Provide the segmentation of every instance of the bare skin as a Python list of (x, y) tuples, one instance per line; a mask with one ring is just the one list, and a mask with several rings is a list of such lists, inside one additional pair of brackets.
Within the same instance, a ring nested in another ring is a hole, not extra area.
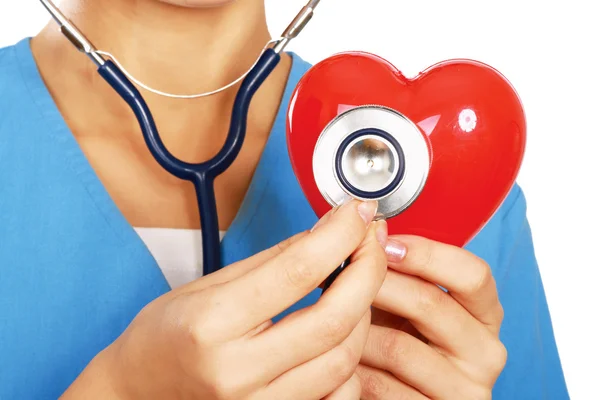
[[(183, 8), (152, 0), (110, 0), (96, 1), (68, 0), (62, 2), (62, 9), (99, 48), (111, 52), (138, 79), (154, 88), (171, 93), (184, 94), (212, 91), (236, 79), (251, 66), (270, 37), (265, 20), (264, 5), (261, 0), (246, 0), (211, 8)], [(193, 186), (172, 176), (158, 165), (147, 150), (138, 125), (130, 109), (96, 73), (93, 63), (71, 46), (51, 22), (32, 42), (32, 49), (44, 80), (80, 146), (118, 207), (134, 227), (199, 228), (199, 219)], [(216, 154), (224, 142), (229, 125), (231, 109), (237, 87), (210, 97), (190, 100), (171, 99), (142, 91), (153, 113), (165, 144), (172, 153), (186, 161), (202, 162)], [(291, 58), (286, 54), (277, 68), (257, 93), (250, 108), (248, 132), (242, 151), (234, 163), (215, 183), (220, 229), (227, 229), (235, 216), (246, 193), (276, 116), (291, 66)], [(195, 2), (200, 6), (221, 2)]]
[[(123, 334), (111, 345), (97, 356), (60, 399), (113, 399), (126, 400), (155, 398), (174, 399), (237, 400), (303, 399), (356, 400), (360, 398), (359, 380), (355, 372), (368, 336), (370, 321), (370, 307), (384, 280), (387, 265), (383, 245), (387, 233), (385, 221), (371, 222), (375, 212), (374, 204), (351, 202), (328, 214), (312, 232), (300, 234), (281, 244), (175, 290), (155, 300), (142, 310)], [(316, 288), (352, 250), (352, 263), (316, 304), (290, 314), (275, 325), (270, 320)], [(330, 243), (334, 237), (343, 238), (343, 243), (331, 249)]]
[[(161, 398), (246, 399), (258, 400), (275, 398), (347, 400), (428, 399), (491, 399), (492, 388), (506, 362), (506, 352), (498, 336), (503, 316), (490, 266), (465, 250), (415, 237), (393, 236), (388, 239), (384, 221), (365, 225), (356, 211), (360, 205), (354, 202), (324, 218), (320, 227), (151, 302), (117, 341), (98, 355), (62, 398), (141, 399), (160, 392)], [(263, 0), (62, 0), (61, 8), (100, 49), (111, 52), (140, 80), (162, 91), (187, 94), (214, 90), (236, 79), (252, 64), (269, 38)], [(169, 175), (151, 158), (131, 111), (95, 72), (93, 64), (75, 50), (51, 24), (32, 40), (32, 49), (42, 75), (69, 127), (108, 191), (130, 224), (139, 227), (200, 228), (193, 187)], [(236, 88), (215, 96), (196, 100), (172, 100), (143, 91), (167, 146), (175, 155), (187, 161), (204, 161), (216, 153), (224, 141)], [(292, 62), (287, 55), (257, 94), (251, 106), (247, 139), (234, 165), (215, 182), (220, 228), (227, 229), (240, 207), (276, 116)], [(355, 259), (320, 303), (273, 326), (270, 319), (316, 286), (351, 252)], [(228, 319), (202, 305), (209, 298), (232, 310)], [(273, 294), (255, 305), (247, 290)], [(246, 354), (250, 364), (240, 363), (239, 354)], [(324, 326), (329, 316), (338, 324)], [(325, 333), (322, 342), (309, 339)], [(378, 243), (386, 245), (387, 257)], [(192, 341), (179, 340), (191, 334)], [(173, 319), (184, 322), (173, 327)], [(197, 330), (199, 320), (206, 329)]]

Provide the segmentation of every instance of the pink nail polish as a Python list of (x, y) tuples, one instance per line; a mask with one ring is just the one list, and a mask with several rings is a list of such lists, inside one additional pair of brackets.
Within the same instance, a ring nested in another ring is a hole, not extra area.
[(385, 246), (385, 251), (390, 261), (397, 261), (395, 262), (402, 261), (406, 257), (407, 251), (407, 247), (403, 243), (398, 240), (394, 238), (388, 238), (386, 248)]

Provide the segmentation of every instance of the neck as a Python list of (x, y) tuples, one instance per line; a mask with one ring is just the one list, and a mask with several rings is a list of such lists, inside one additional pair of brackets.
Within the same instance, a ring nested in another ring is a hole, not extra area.
[[(255, 60), (270, 37), (267, 27), (263, 0), (239, 0), (224, 6), (208, 8), (188, 8), (170, 5), (156, 0), (105, 0), (99, 1), (63, 0), (61, 9), (99, 49), (113, 53), (132, 75), (150, 86), (170, 92), (184, 93), (209, 91), (228, 83), (243, 73)], [(42, 35), (58, 34), (51, 23), (49, 28)], [(70, 46), (68, 42), (61, 40), (61, 47)]]
[[(270, 38), (262, 0), (238, 0), (219, 7), (203, 8), (188, 8), (171, 5), (155, 0), (105, 0), (99, 1), (63, 0), (60, 5), (64, 13), (86, 36), (99, 49), (113, 54), (129, 73), (145, 84), (160, 91), (177, 94), (192, 94), (215, 90), (238, 78), (252, 65)], [(94, 64), (75, 49), (56, 29), (56, 25), (52, 22), (32, 42), (32, 49), (45, 79), (60, 108), (62, 99), (66, 108), (76, 108), (72, 115), (85, 115), (84, 108), (102, 110), (104, 131), (113, 124), (108, 119), (112, 117), (120, 135), (125, 128), (139, 135), (135, 118), (124, 104), (96, 73)], [(165, 98), (143, 90), (142, 94), (152, 110), (166, 145), (175, 153), (179, 141), (182, 148), (192, 149), (202, 141), (209, 154), (219, 149), (227, 130), (233, 99), (237, 91), (235, 87), (210, 97), (188, 100)], [(270, 127), (286, 80), (289, 62), (286, 58), (257, 94), (260, 105), (251, 109), (251, 114), (267, 117), (264, 128)], [(81, 109), (77, 109), (74, 98), (67, 99), (69, 92), (77, 94)], [(206, 145), (207, 134), (213, 138), (213, 149)], [(190, 146), (190, 134), (199, 142)], [(202, 159), (211, 155), (193, 153)], [(89, 118), (81, 118), (83, 123), (89, 124)], [(186, 159), (186, 153), (178, 155)], [(75, 116), (71, 121), (76, 124)]]

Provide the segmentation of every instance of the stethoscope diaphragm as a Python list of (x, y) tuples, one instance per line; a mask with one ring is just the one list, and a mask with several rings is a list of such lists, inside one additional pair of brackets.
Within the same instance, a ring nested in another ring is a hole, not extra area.
[(378, 214), (380, 218), (391, 218), (399, 214), (414, 202), (424, 187), (429, 172), (430, 162), (429, 148), (425, 139), (418, 127), (406, 117), (395, 110), (383, 106), (369, 105), (356, 107), (342, 113), (329, 123), (321, 133), (314, 150), (313, 159), (313, 173), (318, 188), (325, 200), (333, 207), (337, 206), (352, 198), (363, 200), (378, 200)]

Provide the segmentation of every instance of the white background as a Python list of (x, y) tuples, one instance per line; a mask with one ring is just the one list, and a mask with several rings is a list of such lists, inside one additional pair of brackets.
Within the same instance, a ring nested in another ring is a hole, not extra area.
[[(387, 58), (409, 76), (436, 62), (450, 58), (471, 58), (490, 64), (502, 72), (514, 85), (522, 98), (528, 118), (528, 149), (519, 179), (528, 201), (528, 214), (532, 227), (537, 254), (555, 327), (555, 332), (572, 399), (593, 399), (597, 394), (600, 353), (597, 343), (600, 314), (596, 291), (600, 262), (594, 249), (600, 249), (600, 195), (598, 190), (600, 170), (600, 27), (595, 1), (584, 0), (553, 2), (534, 0), (475, 1), (459, 0), (402, 1), (396, 0), (324, 0), (310, 26), (290, 48), (313, 64), (336, 52), (348, 50), (365, 50)], [(35, 35), (48, 17), (36, 0), (0, 0), (0, 46), (11, 44), (27, 35)], [(280, 34), (304, 0), (267, 0), (269, 20), (274, 35)]]

